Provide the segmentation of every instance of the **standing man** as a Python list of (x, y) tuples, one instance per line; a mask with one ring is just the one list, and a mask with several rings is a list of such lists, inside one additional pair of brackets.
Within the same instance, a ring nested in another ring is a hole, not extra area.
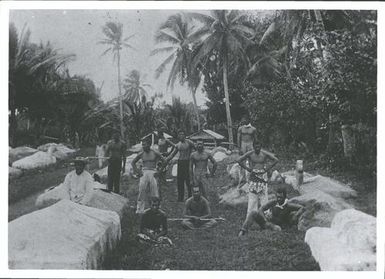
[(256, 128), (252, 126), (249, 119), (245, 117), (243, 117), (241, 123), (243, 124), (238, 128), (237, 137), (237, 141), (239, 148), (239, 154), (242, 155), (249, 151), (253, 150), (253, 140), (255, 139), (256, 135)]
[(192, 191), (190, 183), (189, 170), (191, 152), (196, 148), (193, 142), (187, 139), (186, 139), (184, 131), (179, 131), (178, 135), (179, 141), (176, 145), (176, 147), (167, 160), (170, 161), (176, 154), (179, 150), (179, 155), (177, 171), (178, 199), (179, 203), (184, 201), (184, 195), (185, 183), (188, 191), (188, 197), (192, 197)]
[[(132, 167), (135, 173), (140, 176), (139, 187), (139, 192), (137, 202), (137, 207), (136, 214), (143, 214), (145, 207), (145, 203), (149, 201), (154, 197), (159, 198), (159, 191), (155, 175), (157, 171), (157, 164), (159, 160), (164, 167), (166, 162), (161, 154), (151, 149), (151, 143), (149, 139), (142, 141), (143, 151), (136, 156), (132, 162)], [(142, 158), (143, 166), (143, 171), (137, 168), (136, 163)]]
[(169, 140), (164, 137), (164, 132), (161, 130), (159, 130), (157, 134), (158, 136), (158, 150), (160, 154), (166, 158), (169, 154), (168, 153), (168, 148), (172, 146), (172, 150), (170, 152), (171, 154), (175, 147), (175, 144)]
[[(249, 214), (242, 227), (239, 233), (239, 236), (242, 236), (246, 234), (249, 227), (255, 222), (263, 229), (268, 229), (276, 231), (281, 231), (281, 227), (288, 227), (297, 224), (299, 218), (304, 211), (304, 207), (300, 205), (289, 202), (287, 198), (287, 193), (285, 188), (280, 188), (275, 192), (276, 198), (263, 205), (258, 211), (253, 211)], [(269, 214), (265, 214), (266, 210)]]
[(108, 158), (109, 156), (108, 163), (108, 190), (120, 194), (120, 182), (121, 172), (124, 173), (126, 162), (126, 146), (125, 142), (121, 141), (119, 133), (115, 133), (112, 140), (110, 140), (107, 144), (106, 154)]
[(216, 225), (217, 221), (215, 219), (211, 219), (211, 211), (209, 203), (204, 197), (202, 197), (200, 192), (199, 187), (193, 187), (193, 196), (188, 199), (185, 204), (184, 215), (185, 220), (182, 221), (182, 226), (187, 229), (209, 228)]
[(65, 179), (63, 183), (63, 187), (68, 194), (70, 200), (76, 203), (82, 204), (84, 205), (88, 203), (92, 197), (93, 189), (93, 183), (94, 181), (90, 173), (85, 170), (86, 163), (87, 159), (81, 157), (77, 157), (74, 161), (75, 169), (66, 175)]
[[(159, 130), (157, 134), (158, 136), (158, 150), (161, 155), (165, 158), (167, 158), (169, 154), (168, 149), (171, 145), (172, 149), (170, 152), (171, 153), (173, 152), (175, 148), (175, 144), (169, 140), (164, 137), (164, 134), (162, 130)], [(159, 192), (161, 196), (161, 187), (166, 185), (166, 181), (167, 167), (161, 168), (161, 166), (158, 166), (158, 170), (159, 176), (158, 175), (159, 185)]]
[[(242, 156), (238, 160), (239, 165), (244, 169), (250, 172), (249, 191), (248, 207), (247, 214), (249, 214), (253, 209), (258, 210), (262, 203), (267, 202), (268, 198), (267, 180), (270, 176), (270, 170), (278, 163), (278, 159), (271, 153), (261, 149), (261, 144), (254, 138), (253, 146), (253, 150), (247, 152)], [(270, 167), (265, 167), (268, 160), (274, 161)], [(247, 159), (249, 166), (244, 165)]]
[(204, 146), (203, 141), (199, 140), (201, 141), (197, 141), (197, 151), (193, 152), (190, 157), (190, 177), (192, 177), (193, 185), (199, 186), (203, 197), (208, 198), (208, 173), (207, 175), (208, 161), (210, 160), (213, 166), (210, 172), (210, 177), (214, 176), (217, 166), (215, 159), (209, 153), (204, 150)]

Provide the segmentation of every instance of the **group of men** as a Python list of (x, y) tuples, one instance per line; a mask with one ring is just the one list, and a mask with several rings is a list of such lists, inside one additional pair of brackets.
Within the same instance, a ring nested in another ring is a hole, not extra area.
[[(216, 170), (217, 164), (213, 157), (207, 152), (204, 149), (203, 141), (198, 141), (196, 145), (191, 141), (187, 139), (184, 131), (179, 131), (178, 136), (179, 142), (175, 144), (164, 138), (163, 132), (158, 132), (158, 151), (151, 149), (151, 143), (149, 139), (144, 139), (142, 142), (143, 151), (138, 154), (131, 163), (134, 171), (140, 178), (136, 213), (141, 215), (141, 226), (140, 237), (143, 241), (144, 238), (158, 241), (166, 239), (164, 234), (167, 229), (167, 225), (164, 216), (166, 215), (159, 207), (161, 200), (161, 190), (165, 183), (166, 169), (170, 161), (179, 153), (179, 157), (177, 161), (177, 202), (185, 202), (184, 215), (182, 219), (182, 224), (184, 228), (189, 229), (208, 228), (216, 224), (216, 220), (211, 218), (211, 211), (208, 199), (208, 177), (213, 176)], [(145, 203), (151, 200), (151, 207), (145, 210)], [(142, 170), (138, 169), (137, 164), (142, 159)], [(208, 161), (212, 162), (212, 166), (208, 174)], [(185, 201), (185, 188), (187, 188), (187, 198)], [(172, 151), (167, 152), (170, 146)]]
[[(211, 215), (210, 204), (208, 200), (211, 180), (217, 170), (217, 162), (209, 152), (205, 151), (203, 141), (199, 141), (195, 144), (187, 138), (183, 131), (179, 131), (177, 144), (165, 138), (163, 132), (158, 131), (158, 152), (150, 147), (152, 143), (148, 137), (142, 141), (142, 150), (131, 162), (134, 173), (140, 178), (136, 212), (141, 217), (140, 234), (138, 235), (141, 240), (148, 240), (158, 243), (171, 241), (167, 238), (167, 215), (160, 209), (162, 187), (166, 186), (166, 171), (170, 161), (179, 153), (179, 157), (177, 161), (177, 202), (184, 202), (184, 212), (182, 220), (182, 226), (187, 229), (210, 228), (218, 222)], [(244, 123), (238, 130), (238, 143), (240, 157), (236, 160), (247, 173), (246, 178), (249, 185), (248, 194), (248, 208), (245, 220), (240, 231), (239, 236), (245, 235), (250, 226), (255, 222), (262, 228), (281, 231), (281, 227), (294, 223), (303, 212), (303, 207), (288, 202), (286, 190), (282, 188), (278, 189), (275, 199), (268, 201), (268, 183), (272, 168), (279, 162), (274, 154), (261, 149), (261, 145), (256, 136), (256, 129), (249, 121)], [(107, 143), (108, 171), (108, 189), (113, 192), (120, 193), (120, 180), (121, 172), (125, 170), (126, 158), (126, 144), (119, 139), (119, 134), (115, 134), (112, 140)], [(91, 175), (84, 170), (85, 161), (78, 158), (75, 162), (75, 170), (66, 176), (65, 184), (75, 201), (85, 204), (89, 198)], [(137, 164), (141, 159), (142, 167), (138, 168)], [(185, 201), (185, 188), (187, 188), (187, 198)], [(267, 167), (268, 161), (273, 162)], [(213, 165), (209, 169), (209, 162)]]

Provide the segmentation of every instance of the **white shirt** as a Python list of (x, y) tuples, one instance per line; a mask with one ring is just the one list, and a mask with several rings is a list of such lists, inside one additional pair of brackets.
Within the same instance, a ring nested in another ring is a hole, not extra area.
[(77, 175), (75, 169), (66, 175), (64, 182), (64, 188), (67, 189), (71, 201), (78, 203), (85, 204), (91, 199), (93, 191), (93, 180), (92, 176), (88, 172), (84, 170), (80, 175)]

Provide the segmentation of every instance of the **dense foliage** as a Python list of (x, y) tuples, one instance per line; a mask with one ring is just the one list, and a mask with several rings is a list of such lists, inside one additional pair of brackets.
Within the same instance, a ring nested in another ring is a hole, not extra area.
[[(158, 44), (151, 55), (168, 54), (156, 71), (157, 76), (164, 72), (168, 64), (172, 65), (169, 74), (168, 84), (171, 88), (175, 81), (185, 84), (192, 93), (194, 104), (185, 104), (175, 97), (171, 104), (162, 103), (162, 94), (158, 93), (150, 98), (147, 90), (152, 87), (143, 81), (139, 71), (133, 70), (120, 82), (120, 69), (118, 64), (118, 81), (122, 86), (122, 98), (103, 103), (100, 99), (100, 93), (91, 80), (80, 76), (71, 76), (64, 66), (75, 57), (61, 54), (48, 43), (37, 45), (29, 42), (30, 31), (22, 30), (20, 36), (12, 24), (10, 25), (9, 96), (11, 144), (20, 144), (20, 139), (30, 139), (15, 132), (35, 133), (35, 138), (41, 135), (73, 140), (77, 137), (85, 144), (106, 141), (114, 131), (123, 131), (119, 125), (122, 119), (125, 129), (124, 136), (132, 145), (154, 129), (162, 128), (174, 136), (180, 128), (189, 134), (203, 127), (213, 129), (231, 138), (230, 132), (235, 133), (243, 116), (249, 116), (258, 130), (258, 136), (267, 148), (277, 151), (287, 151), (318, 156), (329, 166), (364, 166), (368, 170), (375, 170), (377, 110), (377, 11), (313, 10), (287, 10), (262, 13), (239, 11), (214, 11), (204, 14), (192, 13), (171, 15), (157, 30), (154, 38)], [(131, 37), (122, 39), (122, 25), (107, 23), (103, 30), (107, 38), (103, 41), (116, 56), (125, 55), (119, 52)], [(195, 94), (200, 83), (208, 99), (206, 112), (196, 106)]]

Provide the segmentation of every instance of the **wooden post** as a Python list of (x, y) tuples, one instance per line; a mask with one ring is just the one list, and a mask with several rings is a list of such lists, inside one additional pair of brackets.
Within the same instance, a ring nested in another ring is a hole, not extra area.
[(298, 191), (300, 187), (303, 183), (303, 160), (297, 160), (296, 163), (296, 183), (297, 189)]

